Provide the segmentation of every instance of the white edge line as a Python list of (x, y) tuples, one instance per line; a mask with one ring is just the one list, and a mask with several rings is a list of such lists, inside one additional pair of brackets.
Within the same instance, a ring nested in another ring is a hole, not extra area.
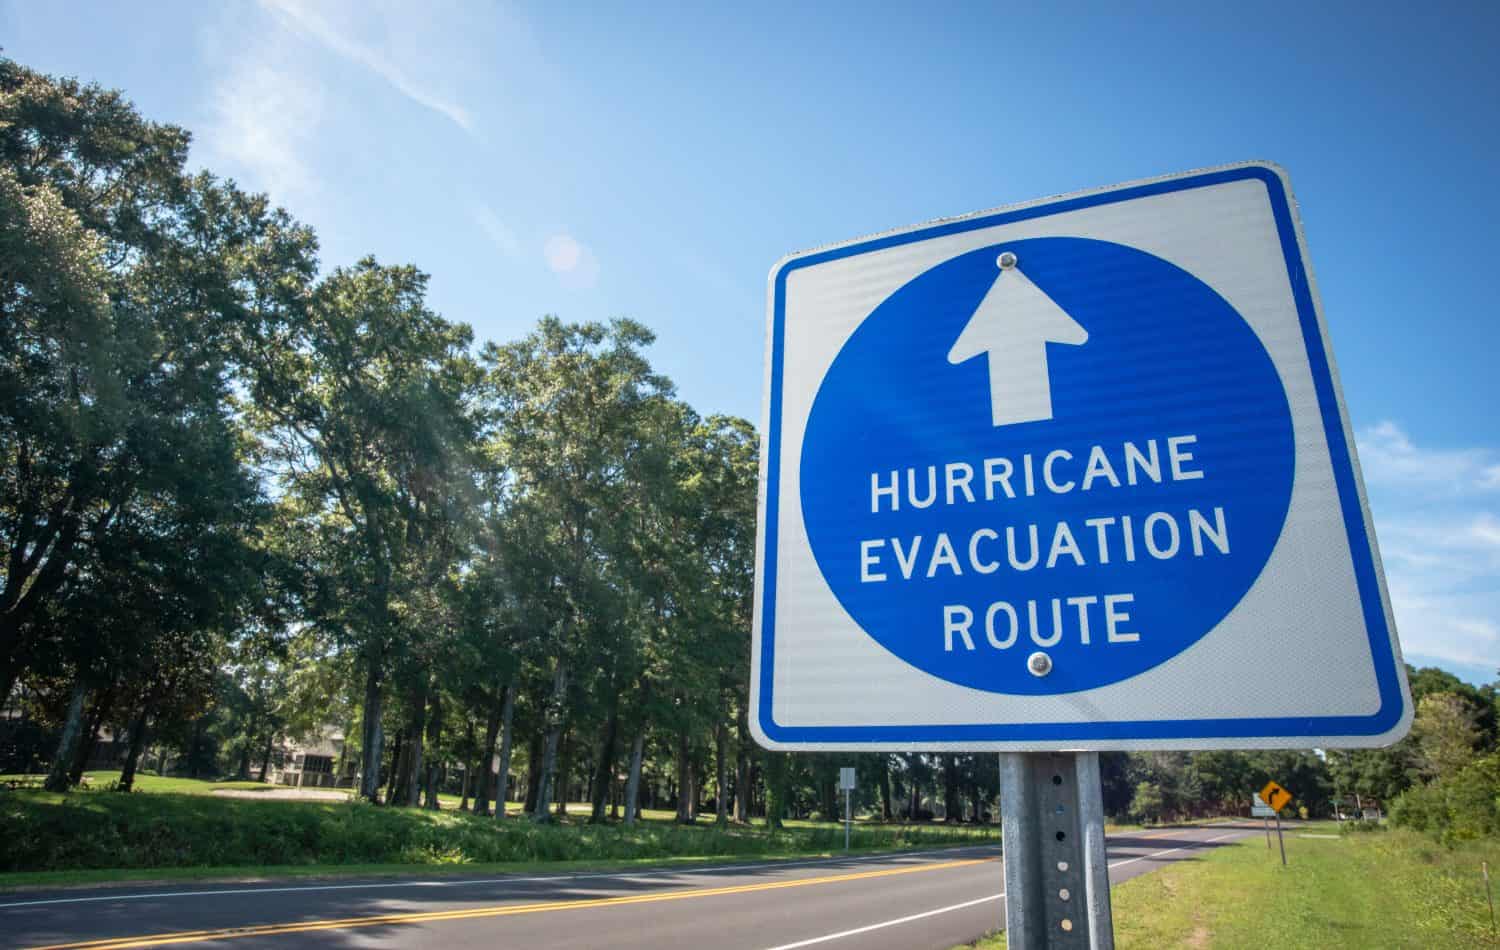
[(843, 862), (862, 862), (950, 854), (996, 847), (996, 844), (986, 844), (844, 857), (834, 857), (784, 862), (765, 862), (626, 871), (450, 880), (415, 880), (345, 884), (228, 888), (173, 892), (154, 892), (43, 899), (0, 903), (0, 910), (15, 908), (78, 903), (307, 892), (430, 887), (435, 888), (459, 887), (514, 883), (532, 883), (605, 878), (629, 879), (742, 870), (806, 867)]
[(1249, 836), (1256, 832), (1241, 829), (1210, 838), (1190, 842), (1177, 847), (1109, 864), (1108, 868), (1112, 869), (1140, 861), (1147, 860), (1188, 849), (1196, 845), (1204, 845), (1236, 835)]
[(1004, 898), (1006, 892), (1002, 892), (973, 900), (878, 923), (782, 945), (769, 950), (790, 950), (856, 935), (978, 905), (984, 903)]
[[(903, 917), (774, 947), (768, 950), (791, 950), (831, 941), (954, 911), (964, 909), (984, 903), (1005, 898), (1005, 891), (996, 894)], [(1211, 843), (1236, 834), (1249, 835), (1255, 833), (1241, 830), (1193, 842), (1173, 848), (1109, 864), (1110, 869), (1144, 860), (1148, 860), (1187, 849), (1193, 846)]]

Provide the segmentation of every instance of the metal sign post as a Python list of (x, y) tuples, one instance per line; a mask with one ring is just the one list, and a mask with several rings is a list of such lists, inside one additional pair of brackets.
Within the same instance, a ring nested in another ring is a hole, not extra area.
[(1006, 908), (1007, 946), (1014, 948), (1084, 948), (1104, 950), (1114, 947), (1098, 753), (1001, 753), (999, 757)]
[(844, 791), (845, 803), (845, 851), (850, 850), (850, 830), (852, 819), (852, 791), (856, 783), (855, 769), (851, 767), (842, 767), (840, 771), (840, 788)]
[(1255, 798), (1258, 808), (1253, 806), (1252, 812), (1263, 810), (1275, 818), (1278, 843), (1280, 847), (1283, 867), (1287, 864), (1279, 814), (1281, 809), (1287, 807), (1293, 796), (1289, 791), (1274, 781), (1269, 781)]
[(851, 791), (845, 788), (845, 851), (850, 850), (851, 803)]

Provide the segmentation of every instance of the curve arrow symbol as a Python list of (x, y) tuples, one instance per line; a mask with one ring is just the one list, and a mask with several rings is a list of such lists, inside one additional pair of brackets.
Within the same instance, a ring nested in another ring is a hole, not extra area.
[(1089, 333), (1019, 270), (1013, 254), (1006, 252), (999, 257), (1000, 272), (946, 357), (951, 364), (960, 364), (980, 354), (987, 354), (993, 426), (1048, 420), (1053, 418), (1047, 357), (1047, 343), (1078, 345), (1086, 343)]

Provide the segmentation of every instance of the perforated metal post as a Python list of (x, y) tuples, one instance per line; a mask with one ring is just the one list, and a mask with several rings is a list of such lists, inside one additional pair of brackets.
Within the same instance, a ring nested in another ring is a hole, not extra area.
[(1005, 884), (1007, 945), (1018, 950), (1051, 950), (1056, 947), (1083, 950), (1113, 950), (1113, 939), (1098, 753), (1000, 753), (1000, 777)]

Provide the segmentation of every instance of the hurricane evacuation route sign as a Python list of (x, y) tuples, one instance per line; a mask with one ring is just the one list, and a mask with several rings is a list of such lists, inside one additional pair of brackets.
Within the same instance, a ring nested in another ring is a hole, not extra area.
[(1346, 415), (1286, 176), (1274, 166), (1247, 164), (1148, 181), (926, 225), (789, 257), (772, 271), (753, 672), (753, 726), (762, 743), (777, 748), (1090, 749), (1357, 746), (1389, 744), (1407, 731), (1411, 704)]

